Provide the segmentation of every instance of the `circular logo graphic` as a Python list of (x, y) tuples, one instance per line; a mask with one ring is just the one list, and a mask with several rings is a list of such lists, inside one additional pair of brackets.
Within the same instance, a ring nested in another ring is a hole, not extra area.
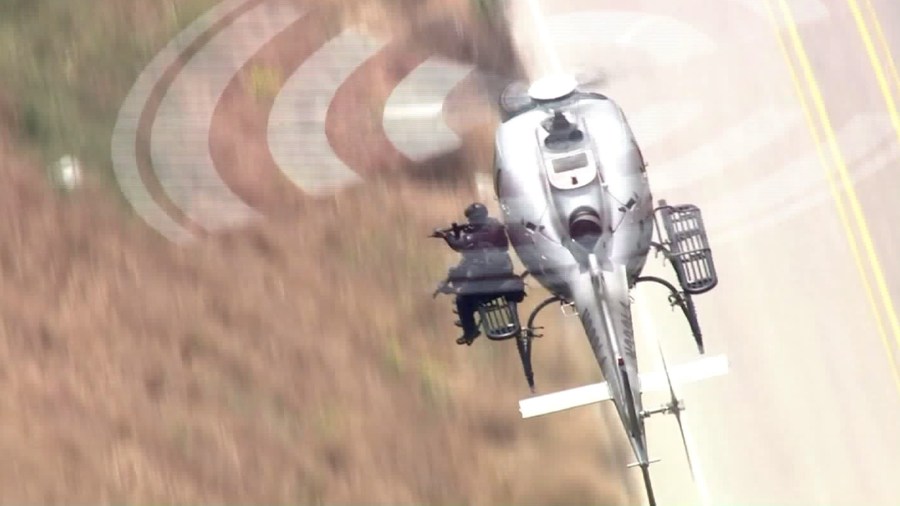
[[(329, 13), (285, 0), (228, 0), (210, 10), (172, 40), (142, 72), (122, 106), (112, 140), (113, 165), (122, 192), (139, 215), (164, 237), (179, 242), (260, 219), (289, 186), (294, 198), (319, 198), (364, 181), (368, 174), (401, 161), (424, 161), (460, 147), (460, 127), (452, 123), (448, 97), (478, 80), (476, 67), (424, 51), (409, 39), (385, 40), (356, 28), (333, 28)], [(554, 13), (545, 19), (546, 33), (565, 72), (602, 71), (610, 76), (600, 90), (622, 105), (648, 160), (652, 192), (671, 201), (689, 197), (703, 208), (711, 234), (720, 242), (734, 238), (751, 228), (768, 226), (829, 199), (815, 150), (787, 159), (766, 156), (766, 152), (806, 128), (796, 99), (788, 94), (757, 100), (759, 89), (742, 82), (753, 94), (737, 96), (733, 70), (752, 63), (735, 59), (732, 48), (760, 43), (728, 36), (711, 20), (706, 24), (678, 19), (677, 12), (596, 9)], [(852, 176), (860, 178), (879, 170), (898, 155), (886, 140), (892, 135), (889, 119), (881, 114), (861, 112), (837, 129), (849, 161), (867, 160)], [(798, 22), (816, 22), (829, 14), (819, 0), (798, 1)], [(726, 195), (706, 195), (701, 191), (709, 181), (728, 176), (736, 179)], [(728, 0), (765, 24), (765, 12), (751, 0)], [(761, 159), (771, 164), (747, 176), (733, 176)], [(739, 104), (723, 104), (718, 97), (732, 101), (747, 98)], [(759, 75), (761, 87), (769, 76)]]

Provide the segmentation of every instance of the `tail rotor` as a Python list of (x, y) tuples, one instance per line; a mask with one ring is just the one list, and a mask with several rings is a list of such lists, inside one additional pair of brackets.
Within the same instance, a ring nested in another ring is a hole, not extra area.
[(658, 340), (657, 345), (659, 349), (660, 358), (662, 362), (664, 372), (668, 385), (670, 396), (670, 402), (663, 407), (664, 412), (672, 414), (675, 416), (679, 429), (683, 444), (692, 480), (697, 481), (694, 472), (694, 467), (685, 434), (680, 414), (685, 409), (683, 401), (677, 398), (671, 381), (661, 344)]

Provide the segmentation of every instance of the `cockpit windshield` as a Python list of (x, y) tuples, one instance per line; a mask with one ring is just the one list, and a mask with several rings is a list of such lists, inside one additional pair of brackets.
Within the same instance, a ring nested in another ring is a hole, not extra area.
[(544, 146), (548, 149), (555, 151), (568, 151), (578, 146), (584, 139), (584, 134), (578, 125), (576, 121), (572, 121), (568, 114), (560, 111), (555, 111), (552, 117), (543, 121), (541, 125), (548, 135), (544, 139)]

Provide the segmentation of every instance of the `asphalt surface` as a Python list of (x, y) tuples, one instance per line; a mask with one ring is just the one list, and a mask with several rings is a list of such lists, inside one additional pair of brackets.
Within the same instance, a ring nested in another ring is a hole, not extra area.
[[(651, 469), (659, 504), (900, 504), (900, 333), (896, 303), (900, 298), (900, 211), (895, 204), (900, 186), (900, 84), (880, 40), (900, 58), (900, 4), (871, 0), (883, 37), (878, 32), (866, 0), (762, 0), (605, 2), (569, 0), (538, 1), (543, 23), (531, 23), (528, 1), (515, 4), (513, 21), (526, 61), (536, 74), (556, 66), (568, 71), (602, 70), (609, 80), (598, 88), (623, 105), (646, 156), (655, 198), (701, 206), (710, 234), (721, 283), (714, 291), (696, 298), (709, 354), (727, 353), (732, 368), (727, 376), (676, 387), (686, 402), (685, 422), (697, 481), (691, 479), (674, 418), (658, 416), (648, 421), (651, 458), (662, 458)], [(640, 285), (634, 293), (638, 347), (642, 370), (659, 369), (653, 338), (661, 340), (670, 365), (698, 357), (686, 324), (668, 305), (662, 288)], [(675, 277), (659, 260), (651, 260), (645, 273)], [(867, 35), (883, 69), (880, 80), (866, 48)], [(638, 470), (633, 471), (636, 501), (645, 500)], [(542, 52), (530, 42), (552, 40), (555, 52)], [(647, 394), (648, 408), (666, 399)], [(861, 29), (854, 14), (855, 6), (867, 24)]]

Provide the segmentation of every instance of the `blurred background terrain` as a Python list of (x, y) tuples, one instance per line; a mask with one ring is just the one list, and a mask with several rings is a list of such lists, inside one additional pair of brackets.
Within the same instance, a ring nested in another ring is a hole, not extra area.
[[(460, 219), (463, 207), (479, 197), (471, 176), (490, 165), (490, 123), (466, 137), (459, 152), (433, 162), (451, 177), (413, 177), (400, 165), (333, 198), (285, 202), (260, 197), (259, 207), (273, 209), (269, 220), (183, 245), (170, 244), (133, 215), (118, 193), (110, 162), (110, 139), (120, 105), (142, 69), (171, 38), (217, 2), (213, 0), (100, 0), (93, 2), (2, 0), (0, 6), (0, 292), (0, 500), (4, 503), (191, 503), (618, 504), (631, 500), (622, 480), (621, 448), (609, 440), (595, 411), (579, 411), (523, 422), (515, 404), (527, 393), (514, 346), (478, 341), (470, 348), (457, 347), (449, 298), (430, 299), (430, 292), (453, 260), (442, 243), (424, 239), (432, 228)], [(465, 1), (323, 0), (338, 23), (367, 23), (379, 31), (403, 31), (438, 41), (436, 26), (464, 28), (457, 56), (496, 69), (515, 60), (500, 28), (483, 17), (489, 3)], [(539, 386), (547, 391), (596, 379), (589, 361), (575, 357), (585, 343), (568, 347), (550, 337), (536, 341), (535, 367)], [(82, 161), (85, 181), (75, 192), (62, 192), (50, 185), (45, 168), (68, 153)], [(542, 317), (550, 336), (563, 318), (550, 310)], [(523, 314), (543, 298), (533, 283)]]

